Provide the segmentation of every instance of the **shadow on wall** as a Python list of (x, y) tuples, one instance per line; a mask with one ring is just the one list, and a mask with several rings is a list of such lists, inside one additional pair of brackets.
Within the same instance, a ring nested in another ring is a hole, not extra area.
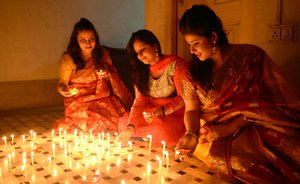
[(131, 93), (134, 98), (134, 94), (133, 81), (131, 75), (131, 68), (130, 61), (130, 57), (127, 52), (126, 49), (120, 48), (114, 48), (106, 46), (104, 46), (105, 48), (108, 52), (112, 60), (113, 64), (116, 68), (120, 76)]

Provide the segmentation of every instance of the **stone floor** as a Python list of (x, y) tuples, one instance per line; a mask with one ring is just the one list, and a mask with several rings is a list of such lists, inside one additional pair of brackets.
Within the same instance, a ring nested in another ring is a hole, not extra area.
[(190, 184), (198, 183), (209, 184), (228, 184), (221, 180), (200, 161), (193, 157), (181, 162), (174, 159), (174, 148), (166, 146), (166, 151), (164, 155), (161, 147), (155, 147), (149, 152), (149, 142), (132, 140), (132, 146), (118, 144), (117, 135), (110, 135), (106, 133), (96, 135), (90, 134), (85, 135), (64, 133), (64, 132), (53, 131), (51, 125), (54, 120), (63, 116), (63, 107), (46, 107), (30, 109), (0, 112), (0, 136), (2, 136), (0, 140), (0, 183), (14, 184), (21, 183), (37, 183), (42, 184), (46, 183), (59, 184), (94, 183), (144, 183), (151, 184), (155, 183)]

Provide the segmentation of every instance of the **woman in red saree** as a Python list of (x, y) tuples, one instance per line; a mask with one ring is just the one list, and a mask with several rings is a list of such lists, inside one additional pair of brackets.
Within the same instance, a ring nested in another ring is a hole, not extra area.
[(184, 108), (184, 103), (181, 97), (180, 90), (182, 82), (180, 77), (187, 69), (185, 62), (177, 56), (168, 56), (162, 54), (159, 42), (155, 35), (151, 32), (147, 30), (140, 30), (132, 34), (128, 44), (127, 48), (133, 60), (133, 73), (135, 85), (135, 93), (136, 97), (130, 113), (129, 120), (126, 122), (120, 122), (119, 129), (123, 131), (120, 136), (126, 139), (132, 136), (145, 137), (148, 135), (152, 135), (152, 144), (161, 145), (161, 141), (165, 141), (167, 145), (175, 145), (178, 141), (185, 131), (183, 120)]
[(98, 34), (93, 25), (89, 20), (83, 18), (75, 24), (71, 39), (66, 52), (63, 55), (60, 62), (60, 66), (58, 90), (64, 97), (64, 102), (65, 110), (64, 117), (55, 121), (54, 123), (54, 127), (70, 131), (76, 129), (86, 132), (87, 131), (100, 132), (108, 130), (112, 130), (117, 131), (117, 124), (119, 120), (130, 107), (132, 100), (131, 94), (119, 76), (115, 68), (113, 67), (112, 62), (107, 52), (100, 44)]
[(300, 183), (300, 127), (299, 100), (293, 97), (282, 77), (278, 68), (263, 50), (257, 46), (245, 44), (229, 44), (222, 27), (221, 21), (211, 9), (202, 5), (195, 5), (185, 12), (180, 21), (180, 29), (189, 45), (191, 52), (197, 56), (191, 64), (190, 70), (193, 81), (189, 75), (184, 76), (191, 81), (184, 85), (183, 97), (186, 104), (185, 123), (189, 133), (182, 137), (176, 148), (179, 159), (193, 153), (221, 177), (232, 182), (259, 183)]

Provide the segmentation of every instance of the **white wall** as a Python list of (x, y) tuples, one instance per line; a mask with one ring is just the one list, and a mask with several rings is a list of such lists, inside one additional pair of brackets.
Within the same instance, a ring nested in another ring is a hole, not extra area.
[(70, 35), (74, 25), (81, 17), (85, 17), (93, 22), (100, 35), (100, 42), (108, 46), (121, 48), (126, 46), (128, 40), (132, 32), (145, 27), (145, 4), (143, 0), (47, 0), (0, 0), (0, 23), (1, 27), (0, 32), (0, 82), (7, 81), (38, 80), (53, 79), (57, 79), (58, 73), (58, 60), (63, 52), (66, 48)]

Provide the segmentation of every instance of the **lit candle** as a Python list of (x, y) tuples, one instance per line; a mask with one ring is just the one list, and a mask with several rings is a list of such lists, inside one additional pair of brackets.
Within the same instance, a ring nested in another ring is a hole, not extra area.
[(59, 137), (61, 140), (61, 134), (62, 128), (60, 128), (59, 131)]
[(150, 180), (151, 168), (150, 162), (148, 160), (147, 167), (147, 184), (150, 184)]
[(77, 129), (74, 130), (74, 136), (76, 140), (77, 137)]
[(121, 183), (121, 184), (125, 184), (125, 182), (122, 178)]
[(49, 165), (49, 169), (50, 171), (51, 164), (51, 160), (52, 160), (51, 156), (48, 156)]
[(33, 138), (35, 142), (36, 140), (36, 132), (33, 132)]
[(1, 184), (3, 183), (2, 175), (2, 171), (0, 167), (0, 180)]
[(33, 136), (33, 130), (30, 130), (31, 139)]
[(166, 145), (165, 141), (160, 142), (162, 143), (163, 147), (162, 153), (164, 154)]
[(9, 170), (13, 169), (12, 168), (12, 167), (11, 164), (12, 166), (11, 159), (11, 154), (8, 154), (8, 158)]
[(25, 143), (25, 135), (22, 135), (22, 141), (24, 145)]
[(130, 141), (128, 142), (130, 150), (132, 150), (132, 142)]
[(164, 151), (166, 152), (164, 153), (166, 158), (166, 167), (168, 170), (169, 166), (169, 156), (168, 151)]
[(3, 138), (5, 145), (5, 149), (7, 146), (7, 139), (5, 135)]
[(23, 162), (25, 173), (25, 182), (27, 182), (28, 181), (27, 176), (27, 170), (26, 163), (26, 159), (24, 159)]
[(31, 152), (31, 164), (34, 165), (34, 152)]
[(117, 143), (119, 139), (118, 134), (116, 131), (115, 134)]
[(14, 145), (14, 136), (15, 135), (11, 134), (11, 140), (12, 140), (11, 144)]
[(162, 166), (162, 160), (161, 159), (157, 154), (156, 157), (159, 163), (159, 171), (158, 169), (159, 177), (159, 182), (161, 180), (161, 176)]
[(93, 129), (89, 130), (90, 134), (90, 137), (91, 139), (93, 134), (92, 130)]
[(79, 91), (75, 88), (71, 88), (70, 90), (69, 88), (69, 92), (73, 95), (76, 95), (78, 92)]
[(52, 149), (53, 159), (55, 159), (55, 143), (52, 143)]
[(149, 150), (148, 150), (150, 154), (151, 150), (152, 140), (152, 135), (147, 135), (147, 136), (149, 139)]
[(55, 130), (53, 129), (51, 133), (51, 138), (53, 139), (54, 138), (54, 134)]

